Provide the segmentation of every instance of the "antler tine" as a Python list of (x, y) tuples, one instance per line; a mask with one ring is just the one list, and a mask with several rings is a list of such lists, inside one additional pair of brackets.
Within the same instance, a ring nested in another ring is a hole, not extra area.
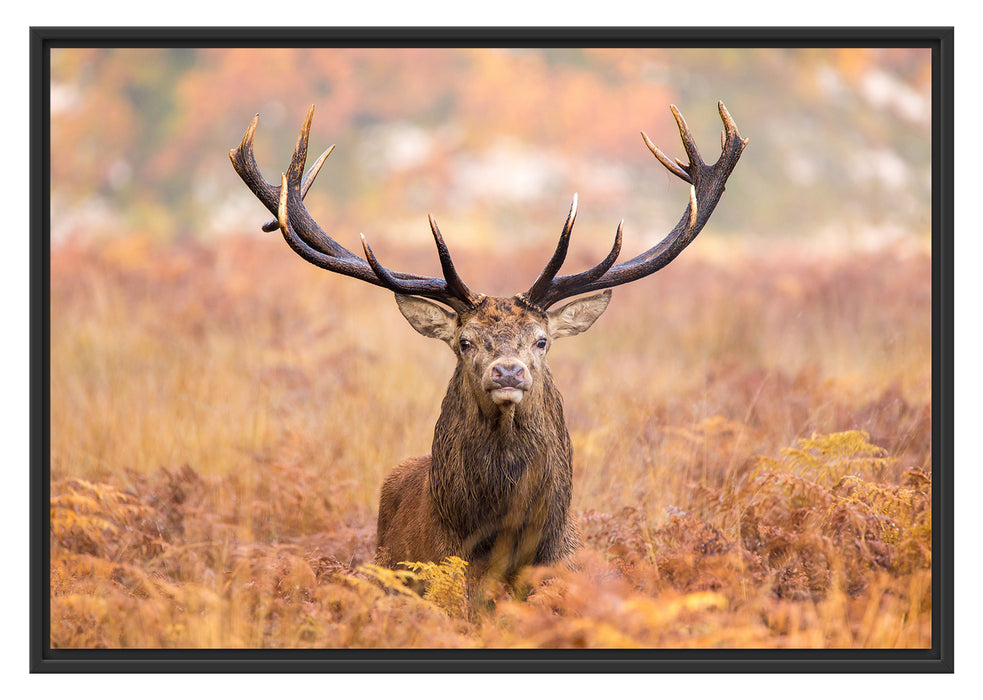
[(641, 135), (646, 145), (656, 158), (672, 173), (686, 182), (691, 183), (691, 177), (678, 165), (678, 161), (671, 160), (653, 143), (643, 130)]
[(739, 136), (737, 125), (722, 101), (718, 101), (718, 111), (725, 128), (722, 134), (722, 150), (721, 159), (725, 156), (731, 143), (739, 143), (738, 157), (750, 140)]
[(688, 217), (686, 231), (692, 231), (697, 224), (699, 210), (695, 186), (691, 186), (689, 192), (689, 206), (687, 211)]
[(386, 288), (397, 294), (423, 296), (443, 302), (458, 312), (474, 307), (478, 300), (465, 286), (462, 290), (455, 288), (445, 280), (437, 278), (423, 279), (398, 279), (396, 274), (382, 265), (372, 251), (365, 238), (364, 234), (360, 234), (362, 244), (365, 257), (375, 274)]
[(724, 190), (727, 181), (749, 140), (740, 137), (736, 124), (722, 102), (718, 102), (718, 109), (724, 126), (721, 155), (712, 166), (704, 162), (692, 134), (678, 109), (671, 106), (688, 160), (685, 164), (678, 160), (671, 160), (642, 132), (643, 141), (656, 158), (669, 171), (690, 185), (687, 207), (677, 224), (664, 239), (650, 249), (630, 260), (613, 265), (621, 245), (621, 226), (619, 226), (614, 248), (607, 258), (592, 269), (582, 273), (559, 277), (542, 284), (539, 279), (529, 293), (530, 300), (545, 308), (564, 298), (631, 282), (653, 273), (670, 263), (700, 232), (710, 217)]
[(388, 288), (393, 291), (406, 294), (411, 294), (412, 292), (402, 286), (401, 282), (386, 268), (380, 264), (372, 251), (365, 238), (364, 234), (360, 233), (360, 238), (365, 257), (375, 274), (383, 283)]
[(531, 289), (525, 294), (528, 300), (544, 309), (561, 299), (580, 293), (579, 288), (595, 281), (603, 276), (614, 264), (620, 254), (622, 245), (624, 220), (621, 220), (617, 228), (614, 242), (611, 249), (605, 258), (589, 270), (573, 275), (568, 275), (551, 281), (549, 286), (540, 290)]
[(272, 213), (276, 213), (276, 203), (279, 199), (279, 193), (276, 187), (265, 180), (260, 174), (255, 159), (253, 144), (260, 114), (256, 114), (250, 122), (238, 147), (229, 151), (229, 156), (233, 167), (249, 188)]
[[(358, 260), (363, 263), (354, 253), (338, 243), (321, 228), (307, 210), (300, 195), (303, 169), (305, 164), (315, 105), (311, 105), (303, 122), (286, 174), (291, 189), (296, 191), (297, 197), (291, 197), (290, 209), (293, 227), (299, 236), (310, 248), (330, 256)], [(364, 271), (369, 272), (367, 264)]]
[(620, 253), (622, 245), (622, 238), (624, 222), (622, 218), (617, 228), (614, 242), (611, 249), (605, 258), (592, 268), (588, 270), (575, 275), (568, 276), (569, 283), (573, 286), (580, 284), (592, 282), (600, 277), (604, 274), (612, 267)]
[(288, 175), (293, 181), (295, 178), (298, 183), (302, 180), (302, 174), (306, 161), (307, 151), (314, 110), (314, 105), (311, 105), (303, 123), (301, 129), (288, 170)]
[(676, 121), (683, 145), (684, 149), (689, 160), (689, 166), (680, 166), (690, 173), (693, 169), (705, 164), (699, 152), (699, 150), (684, 118), (675, 105), (670, 105), (670, 109)]
[(457, 297), (467, 302), (469, 306), (474, 306), (480, 298), (469, 289), (457, 272), (447, 247), (440, 232), (433, 214), (429, 214), (428, 219), (435, 241), (442, 270), (448, 289)]
[(578, 194), (574, 193), (571, 206), (555, 251), (535, 282), (526, 295), (530, 299), (535, 299), (544, 295), (549, 288), (564, 261), (568, 250), (570, 238), (578, 209)]
[[(314, 182), (321, 168), (328, 157), (334, 150), (336, 144), (332, 144), (329, 148), (325, 150), (308, 170), (304, 177), (301, 187), (301, 199), (304, 199)], [(279, 229), (279, 222), (275, 219), (267, 222), (261, 227), (263, 231), (268, 233)]]
[[(718, 111), (724, 124), (726, 134), (733, 136), (737, 136), (737, 128), (736, 124), (722, 101), (718, 101)], [(741, 139), (746, 145), (747, 139)]]

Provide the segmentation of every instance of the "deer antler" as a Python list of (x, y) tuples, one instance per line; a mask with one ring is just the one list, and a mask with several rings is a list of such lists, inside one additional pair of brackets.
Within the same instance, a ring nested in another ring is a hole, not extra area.
[[(312, 105), (305, 120), (290, 164), (278, 187), (269, 183), (262, 177), (255, 160), (253, 143), (259, 115), (253, 118), (238, 148), (231, 150), (229, 155), (235, 170), (246, 185), (276, 218), (276, 224), (290, 247), (305, 260), (324, 269), (377, 285), (398, 293), (427, 297), (446, 304), (458, 312), (475, 306), (482, 297), (471, 292), (457, 273), (432, 214), (429, 221), (436, 244), (444, 278), (428, 277), (388, 270), (379, 263), (362, 236), (362, 242), (365, 258), (356, 255), (330, 237), (309, 214), (302, 200), (334, 146), (327, 149), (317, 160), (306, 175), (302, 178), (314, 109)], [(271, 232), (275, 228), (270, 221), (263, 229)]]
[(529, 301), (544, 309), (562, 299), (579, 294), (625, 284), (649, 275), (668, 265), (700, 232), (712, 213), (724, 190), (725, 184), (749, 140), (740, 137), (735, 123), (722, 102), (718, 102), (718, 109), (724, 126), (721, 157), (711, 166), (704, 162), (683, 117), (673, 104), (670, 108), (676, 121), (689, 162), (671, 161), (642, 131), (642, 138), (652, 153), (670, 172), (691, 185), (688, 206), (679, 222), (660, 243), (629, 261), (613, 265), (620, 251), (623, 221), (619, 224), (612, 250), (602, 262), (587, 271), (556, 278), (566, 254), (577, 206), (576, 194), (555, 252), (535, 283), (524, 296)]

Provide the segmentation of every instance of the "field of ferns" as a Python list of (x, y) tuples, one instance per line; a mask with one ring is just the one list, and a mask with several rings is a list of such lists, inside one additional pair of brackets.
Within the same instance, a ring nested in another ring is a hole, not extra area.
[[(139, 237), (59, 245), (51, 253), (50, 640), (53, 648), (926, 648), (931, 646), (931, 265), (929, 251), (912, 247), (837, 255), (770, 246), (754, 252), (712, 239), (700, 240), (669, 267), (649, 279), (616, 289), (609, 310), (586, 335), (558, 342), (549, 354), (574, 446), (574, 513), (585, 542), (572, 567), (528, 569), (516, 587), (491, 589), (491, 604), (476, 605), (464, 594), (465, 561), (450, 560), (399, 573), (373, 567), (378, 488), (389, 470), (405, 457), (427, 453), (454, 357), (444, 345), (417, 335), (399, 315), (391, 293), (316, 269), (298, 258), (275, 235), (160, 245)], [(521, 291), (536, 277), (552, 240), (503, 265), (488, 264), (482, 251), (454, 250), (455, 262), (471, 287), (498, 296)], [(426, 274), (440, 274), (423, 235), (419, 250), (385, 249), (385, 264)], [(573, 249), (566, 269), (585, 269), (598, 255)]]

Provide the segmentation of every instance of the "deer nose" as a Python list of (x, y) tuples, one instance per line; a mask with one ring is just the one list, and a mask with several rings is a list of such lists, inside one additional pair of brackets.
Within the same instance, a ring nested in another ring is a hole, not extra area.
[(523, 366), (519, 364), (498, 364), (493, 367), (491, 371), (491, 379), (494, 384), (501, 388), (519, 388), (524, 384), (525, 378), (525, 370)]

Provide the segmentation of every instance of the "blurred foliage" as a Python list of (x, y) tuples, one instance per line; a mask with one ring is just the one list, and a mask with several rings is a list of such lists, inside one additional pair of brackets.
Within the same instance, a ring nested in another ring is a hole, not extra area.
[(162, 241), (257, 229), (267, 216), (232, 172), (226, 153), (237, 144), (253, 114), (261, 113), (256, 155), (269, 180), (285, 168), (307, 106), (316, 105), (311, 149), (339, 143), (309, 200), (310, 209), (329, 228), (408, 236), (425, 242), (425, 213), (451, 218), (454, 239), (478, 244), (504, 234), (520, 238), (532, 230), (559, 228), (573, 191), (581, 195), (581, 218), (605, 231), (624, 216), (628, 231), (647, 239), (661, 237), (685, 206), (685, 190), (654, 161), (637, 136), (642, 129), (671, 154), (683, 155), (668, 104), (678, 104), (709, 161), (718, 148), (716, 100), (724, 100), (750, 145), (709, 228), (722, 234), (826, 236), (835, 242), (928, 235), (930, 224), (930, 52), (912, 49), (471, 49), (56, 49), (51, 60), (52, 227), (55, 240), (82, 235), (143, 234)]

